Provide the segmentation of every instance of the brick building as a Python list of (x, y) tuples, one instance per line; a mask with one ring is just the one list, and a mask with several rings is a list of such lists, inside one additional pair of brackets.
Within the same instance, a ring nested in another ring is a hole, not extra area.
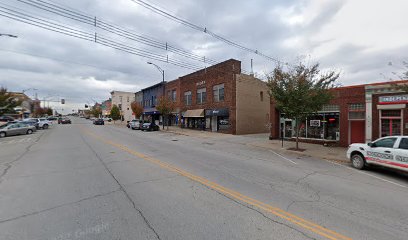
[(176, 124), (182, 127), (226, 133), (237, 134), (260, 133), (269, 131), (269, 112), (270, 104), (266, 83), (249, 75), (241, 74), (241, 62), (233, 59), (226, 61), (181, 77), (166, 84), (166, 95), (172, 98), (176, 105), (176, 110), (171, 119), (171, 124)]
[[(393, 82), (386, 82), (337, 88), (333, 90), (334, 98), (329, 105), (324, 106), (322, 110), (317, 113), (310, 116), (304, 121), (299, 123), (301, 127), (299, 133), (302, 141), (322, 143), (337, 143), (341, 146), (347, 146), (352, 143), (361, 142), (369, 142), (381, 137), (393, 135), (408, 135), (408, 112), (406, 105), (408, 102), (408, 95), (396, 86), (408, 84), (408, 81), (395, 81)], [(284, 114), (278, 113), (273, 102), (270, 104), (271, 110), (271, 131), (270, 138), (293, 138), (295, 135), (294, 128), (295, 124), (294, 120), (284, 118)]]
[(131, 92), (117, 91), (112, 91), (111, 94), (111, 102), (112, 106), (115, 105), (119, 108), (121, 116), (121, 120), (126, 122), (130, 121), (134, 118), (130, 105), (135, 99), (135, 94)]

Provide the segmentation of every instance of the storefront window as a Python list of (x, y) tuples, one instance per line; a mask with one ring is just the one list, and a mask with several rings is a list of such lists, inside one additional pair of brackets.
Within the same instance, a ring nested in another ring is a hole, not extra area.
[(220, 130), (230, 129), (229, 128), (230, 126), (229, 121), (229, 117), (218, 117), (218, 125)]

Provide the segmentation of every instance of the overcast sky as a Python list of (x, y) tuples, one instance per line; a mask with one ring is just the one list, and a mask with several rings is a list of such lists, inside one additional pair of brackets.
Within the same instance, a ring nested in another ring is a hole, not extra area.
[[(339, 82), (343, 85), (351, 85), (399, 79), (394, 73), (403, 72), (402, 61), (408, 61), (408, 25), (408, 0), (256, 0), (252, 1), (230, 0), (174, 0), (170, 1), (158, 0), (145, 1), (184, 19), (252, 49), (256, 49), (270, 56), (286, 62), (295, 62), (299, 59), (304, 59), (309, 62), (320, 62), (322, 69), (341, 71)], [(46, 30), (0, 16), (0, 33), (16, 34), (19, 38), (0, 37), (0, 85), (12, 91), (20, 91), (31, 88), (38, 89), (25, 92), (32, 98), (36, 92), (39, 97), (54, 100), (65, 97), (67, 105), (49, 103), (57, 108), (63, 108), (67, 114), (72, 109), (83, 108), (84, 104), (109, 98), (111, 90), (118, 90), (134, 92), (161, 81), (161, 74), (151, 65), (145, 63), (150, 60), (165, 69), (167, 82), (192, 71), (191, 70), (137, 56), (87, 41)], [(254, 59), (254, 71), (260, 75), (266, 74), (274, 68), (276, 63), (259, 56), (230, 46), (203, 33), (174, 22), (138, 5), (130, 0), (52, 0), (52, 2), (82, 13), (131, 30), (135, 33), (184, 49), (213, 60), (222, 61), (232, 58), (240, 60), (244, 69), (250, 71), (250, 59)], [(13, 8), (91, 33), (97, 32), (98, 36), (104, 36), (127, 45), (162, 55), (168, 55), (172, 59), (204, 67), (204, 63), (199, 62), (158, 49), (134, 42), (104, 31), (33, 7), (16, 0), (0, 0), (0, 9)]]

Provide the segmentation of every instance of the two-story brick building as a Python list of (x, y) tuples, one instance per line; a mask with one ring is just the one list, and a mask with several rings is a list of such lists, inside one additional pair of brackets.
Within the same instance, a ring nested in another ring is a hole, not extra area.
[(176, 110), (171, 119), (171, 123), (180, 125), (181, 127), (205, 130), (217, 132), (237, 134), (260, 133), (269, 131), (269, 113), (270, 101), (268, 96), (266, 83), (249, 75), (241, 74), (241, 62), (233, 59), (226, 61), (184, 76), (180, 77), (176, 80), (169, 82), (166, 86), (166, 95), (172, 99), (176, 104)]
[[(408, 135), (408, 109), (405, 107), (408, 102), (408, 94), (395, 86), (408, 84), (408, 80), (403, 81), (397, 81), (342, 87), (333, 89), (334, 98), (329, 105), (324, 106), (322, 110), (315, 114), (311, 115), (300, 123), (300, 129), (299, 134), (302, 141), (322, 143), (337, 143), (341, 146), (347, 146), (352, 143), (363, 142), (369, 142), (381, 137), (393, 135)], [(294, 129), (296, 122), (290, 119), (285, 119), (284, 114), (277, 111), (273, 102), (271, 104), (271, 129), (270, 138), (293, 138), (295, 134)]]

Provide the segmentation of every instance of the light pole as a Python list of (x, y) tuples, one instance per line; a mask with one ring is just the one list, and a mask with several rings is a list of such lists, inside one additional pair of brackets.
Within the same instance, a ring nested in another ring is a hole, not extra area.
[[(165, 71), (162, 69), (157, 65), (151, 62), (148, 62), (146, 63), (154, 66), (161, 72), (162, 76), (162, 87), (163, 91), (162, 96), (164, 99), (165, 95), (165, 88), (164, 84), (165, 76)], [(164, 114), (163, 116), (163, 131), (164, 129)]]
[(10, 34), (6, 34), (0, 33), (0, 36), (4, 36), (14, 38), (18, 38), (18, 36)]

